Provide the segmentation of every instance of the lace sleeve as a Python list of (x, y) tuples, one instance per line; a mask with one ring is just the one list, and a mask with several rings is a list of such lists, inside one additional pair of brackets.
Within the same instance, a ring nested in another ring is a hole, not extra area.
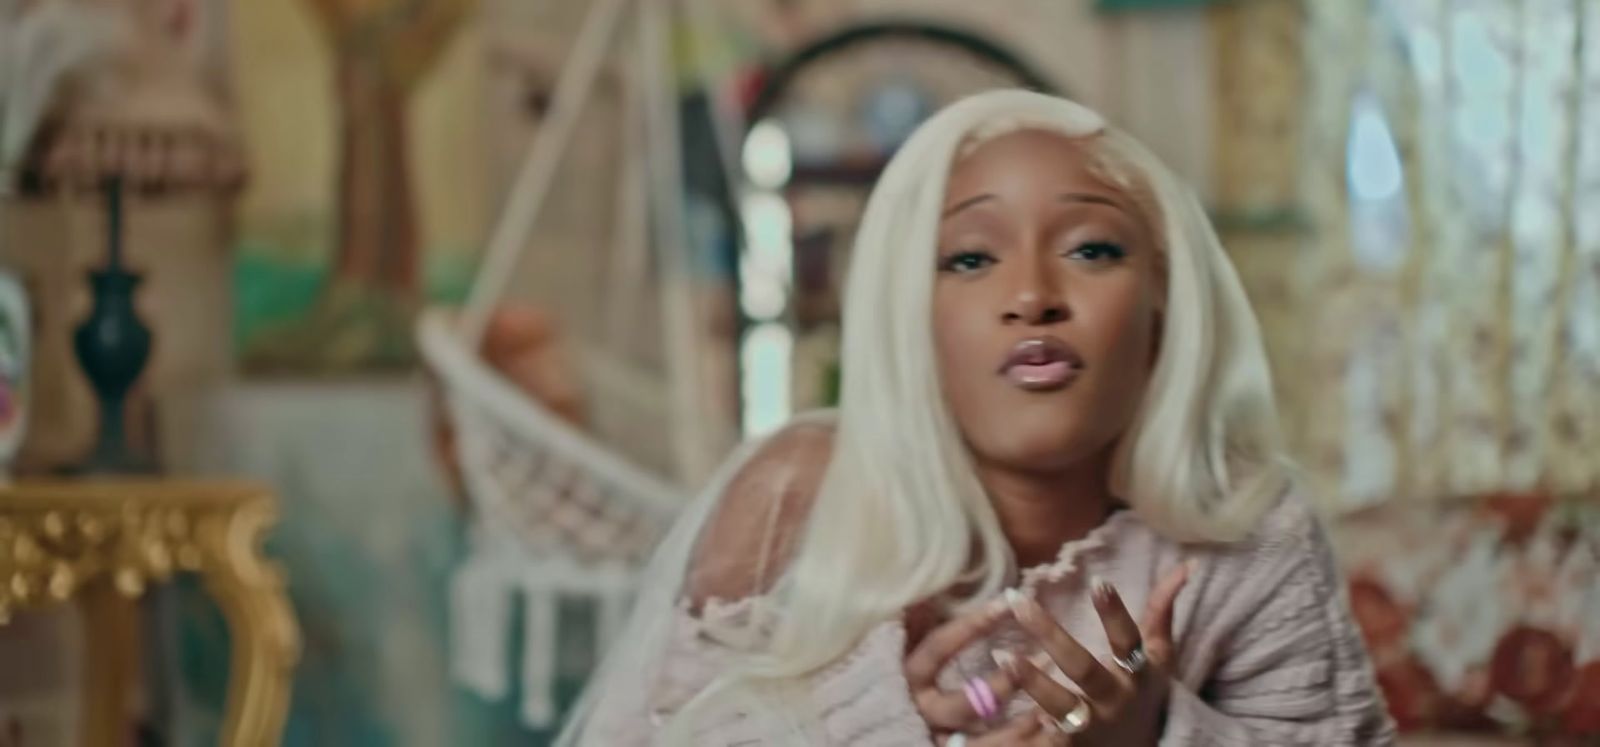
[(759, 596), (769, 590), (794, 548), (831, 455), (833, 426), (827, 423), (805, 422), (791, 425), (769, 439), (730, 479), (717, 507), (705, 527), (694, 552), (684, 588), (691, 611), (698, 613), (708, 602), (723, 603)]
[[(619, 673), (613, 688), (598, 702), (583, 744), (652, 745), (658, 729), (725, 670), (735, 650), (757, 644), (767, 632), (762, 603), (794, 550), (832, 451), (832, 425), (813, 420), (793, 424), (771, 437), (733, 469), (694, 539), (681, 589), (671, 611), (666, 635), (635, 671)], [(896, 620), (876, 627), (848, 656), (807, 678), (797, 696), (807, 698), (818, 732), (805, 741), (859, 747), (925, 747), (932, 741), (911, 700), (901, 670), (905, 632)], [(734, 708), (697, 725), (695, 745), (769, 744), (794, 736), (790, 720)]]
[(594, 711), (583, 744), (631, 745), (648, 743), (651, 733), (724, 670), (733, 651), (758, 645), (762, 633), (758, 608), (799, 529), (827, 458), (832, 426), (825, 422), (801, 422), (788, 426), (734, 457), (697, 501), (705, 506), (688, 509), (664, 544), (682, 543), (681, 560), (657, 557), (647, 575), (652, 578), (628, 626), (647, 635), (621, 642), (632, 650), (609, 652), (603, 673), (591, 687)]

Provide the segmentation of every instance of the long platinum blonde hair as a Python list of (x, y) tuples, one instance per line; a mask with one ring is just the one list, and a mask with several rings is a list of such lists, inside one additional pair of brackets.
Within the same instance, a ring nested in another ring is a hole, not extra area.
[[(1225, 542), (1241, 539), (1287, 487), (1269, 375), (1257, 323), (1245, 293), (1198, 200), (1153, 154), (1082, 105), (1038, 93), (1005, 90), (982, 93), (950, 105), (923, 124), (895, 155), (870, 196), (854, 247), (845, 297), (842, 388), (830, 463), (793, 556), (765, 599), (772, 634), (758, 647), (735, 657), (729, 669), (665, 724), (664, 743), (689, 743), (696, 720), (719, 708), (764, 708), (786, 713), (803, 741), (808, 719), (796, 692), (805, 677), (848, 653), (872, 627), (964, 581), (975, 582), (971, 602), (995, 595), (1016, 576), (1015, 559), (939, 388), (930, 319), (938, 225), (949, 167), (978, 141), (1017, 129), (1053, 130), (1082, 143), (1096, 173), (1136, 197), (1154, 226), (1162, 248), (1166, 298), (1158, 359), (1136, 419), (1117, 445), (1111, 487), (1153, 530), (1180, 542)], [(618, 678), (638, 679), (664, 644), (695, 541), (714, 508), (726, 479), (749, 454), (737, 455), (673, 530), (651, 565), (632, 621), (563, 732), (562, 744), (580, 743), (592, 708)]]

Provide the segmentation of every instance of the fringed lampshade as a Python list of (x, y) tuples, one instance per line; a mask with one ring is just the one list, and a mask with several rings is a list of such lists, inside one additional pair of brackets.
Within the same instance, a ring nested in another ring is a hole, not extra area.
[(215, 96), (175, 50), (157, 45), (141, 45), (116, 64), (85, 71), (75, 80), (67, 80), (57, 99), (59, 107), (43, 121), (19, 169), (23, 191), (98, 190), (117, 180), (126, 191), (142, 194), (199, 191), (234, 193), (244, 184), (246, 170), (243, 151), (237, 134)]

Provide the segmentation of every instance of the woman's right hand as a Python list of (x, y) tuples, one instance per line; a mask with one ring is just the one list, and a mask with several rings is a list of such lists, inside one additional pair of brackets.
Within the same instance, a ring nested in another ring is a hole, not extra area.
[[(942, 740), (955, 733), (981, 733), (992, 726), (981, 718), (963, 690), (947, 691), (940, 688), (937, 681), (939, 672), (962, 650), (993, 630), (999, 622), (1011, 616), (1012, 612), (1003, 600), (996, 600), (986, 606), (936, 626), (912, 646), (904, 662), (904, 671), (916, 708), (934, 735)], [(1017, 690), (1017, 684), (1006, 671), (999, 669), (983, 678), (995, 696), (1000, 716), (1004, 714), (1006, 703)], [(1013, 734), (1012, 740), (992, 744), (1016, 744), (1013, 731), (1023, 725), (1008, 723), (996, 733)], [(927, 613), (930, 608), (922, 607), (908, 613), (907, 628), (912, 629), (916, 617)], [(992, 743), (969, 741), (968, 745)]]
[(1064, 742), (1061, 733), (1043, 712), (1033, 709), (1026, 713), (1012, 719), (998, 729), (979, 736), (957, 738), (953, 735), (937, 737), (937, 743), (942, 747), (1062, 747)]

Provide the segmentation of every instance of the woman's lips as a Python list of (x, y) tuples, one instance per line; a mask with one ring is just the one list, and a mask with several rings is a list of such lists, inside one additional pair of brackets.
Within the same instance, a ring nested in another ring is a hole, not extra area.
[(1077, 372), (1065, 362), (1055, 362), (1041, 365), (1027, 364), (1019, 364), (1007, 369), (1007, 378), (1019, 387), (1029, 390), (1050, 390), (1064, 387), (1076, 378)]
[(1064, 388), (1073, 383), (1084, 368), (1083, 357), (1068, 343), (1051, 335), (1022, 340), (1013, 348), (1000, 369), (1000, 373), (1016, 386), (1029, 391), (1049, 391)]

